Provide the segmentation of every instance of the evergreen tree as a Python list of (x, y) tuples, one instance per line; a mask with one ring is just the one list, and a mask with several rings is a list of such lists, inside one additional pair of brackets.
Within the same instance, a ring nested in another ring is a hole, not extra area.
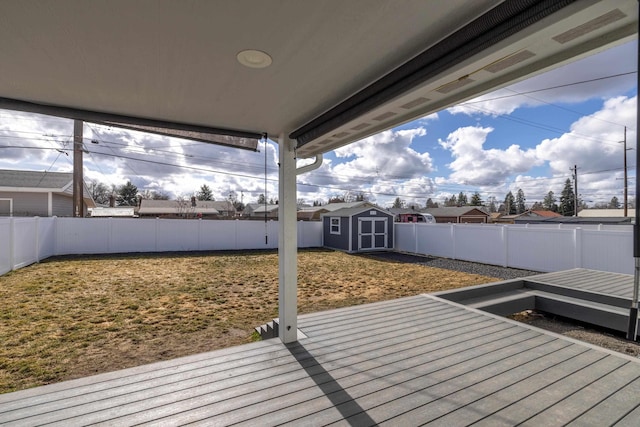
[(480, 194), (477, 192), (476, 192), (472, 195), (470, 205), (473, 206), (482, 206), (482, 202)]
[(131, 181), (127, 181), (127, 183), (123, 185), (118, 187), (116, 199), (118, 206), (137, 206), (137, 198), (138, 190), (136, 186), (131, 183)]
[(521, 214), (525, 212), (526, 210), (525, 201), (526, 201), (524, 193), (522, 189), (518, 189), (515, 202), (516, 206), (516, 214)]
[(543, 208), (550, 211), (557, 212), (558, 210), (558, 206), (556, 203), (557, 200), (553, 192), (554, 191), (549, 191), (545, 197), (542, 203)]
[(457, 206), (466, 206), (468, 203), (467, 195), (462, 192), (460, 192), (458, 196), (457, 202)]
[(394, 201), (392, 208), (403, 208), (405, 205), (404, 201), (401, 200), (400, 197), (396, 197), (396, 198)]
[(453, 207), (457, 206), (457, 200), (455, 195), (452, 195), (451, 198), (447, 199), (445, 197), (445, 206), (448, 207)]
[(428, 198), (426, 202), (426, 208), (437, 208), (438, 206), (439, 205), (430, 198)]
[(213, 195), (212, 191), (208, 185), (204, 184), (203, 184), (200, 189), (196, 194), (196, 196), (197, 200), (202, 201), (209, 201), (213, 200)]
[(531, 206), (531, 210), (533, 211), (544, 210), (544, 208), (541, 202), (537, 201)]
[(511, 215), (516, 214), (516, 207), (515, 198), (513, 195), (511, 191), (509, 191), (506, 196), (504, 201), (505, 211), (506, 215)]
[(619, 201), (617, 197), (615, 196), (614, 195), (611, 199), (611, 200), (608, 207), (611, 209), (619, 209), (621, 206)]
[(560, 197), (559, 214), (566, 216), (571, 216), (575, 214), (575, 194), (573, 190), (573, 186), (571, 181), (568, 177), (565, 182), (565, 185)]
[(257, 200), (257, 204), (266, 204), (266, 199), (264, 194), (260, 194)]

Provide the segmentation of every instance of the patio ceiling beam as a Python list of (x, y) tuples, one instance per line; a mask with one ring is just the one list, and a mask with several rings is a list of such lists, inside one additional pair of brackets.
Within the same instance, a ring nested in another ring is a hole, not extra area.
[(290, 139), (296, 139), (300, 147), (337, 129), (341, 126), (415, 88), (457, 64), (485, 50), (512, 35), (569, 5), (576, 0), (507, 0), (425, 51), (311, 121), (289, 134)]
[(157, 134), (242, 149), (257, 151), (257, 144), (264, 134), (255, 132), (234, 130), (187, 124), (161, 120), (136, 117), (124, 115), (42, 104), (7, 98), (0, 97), (0, 109), (4, 109), (34, 113), (85, 121), (104, 125)]

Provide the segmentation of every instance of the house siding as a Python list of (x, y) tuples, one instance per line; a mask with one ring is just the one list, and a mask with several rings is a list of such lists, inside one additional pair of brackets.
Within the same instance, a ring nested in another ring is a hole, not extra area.
[(0, 192), (0, 199), (13, 199), (13, 216), (48, 216), (48, 198), (47, 193), (31, 193), (9, 192)]
[(330, 232), (330, 220), (331, 216), (325, 216), (323, 219), (323, 228), (324, 246), (337, 249), (349, 251), (349, 217), (340, 217), (340, 235), (332, 234)]
[[(52, 215), (55, 216), (66, 217), (73, 216), (73, 202), (72, 198), (63, 196), (57, 194), (53, 194), (52, 201)], [(84, 215), (86, 215), (86, 207)]]

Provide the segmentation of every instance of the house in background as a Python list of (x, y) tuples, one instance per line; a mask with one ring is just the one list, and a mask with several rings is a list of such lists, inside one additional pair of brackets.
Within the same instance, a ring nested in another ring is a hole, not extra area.
[(202, 218), (217, 219), (220, 215), (219, 211), (214, 206), (215, 202), (211, 201), (187, 200), (162, 200), (142, 199), (138, 211), (138, 217), (169, 218)]
[(464, 206), (462, 207), (451, 207), (431, 208), (423, 210), (424, 213), (430, 213), (435, 219), (436, 223), (488, 223), (490, 215), (480, 208), (471, 206)]
[[(0, 170), (0, 216), (73, 216), (73, 173), (37, 171), (5, 170)], [(86, 185), (83, 182), (83, 216), (87, 216), (88, 208), (94, 208), (96, 205)]]
[(116, 217), (123, 218), (129, 218), (136, 217), (135, 207), (131, 206), (111, 207), (105, 207), (99, 206), (89, 210), (89, 216), (93, 218), (112, 218)]
[(554, 218), (564, 217), (560, 214), (556, 212), (545, 210), (529, 210), (525, 212), (520, 214), (506, 215), (500, 215), (494, 218), (492, 216), (492, 222), (499, 224), (533, 223), (544, 221)]
[(249, 216), (251, 218), (264, 219), (265, 217), (269, 219), (278, 219), (278, 211), (279, 205), (275, 204), (269, 204), (265, 205), (263, 204), (253, 210)]
[(322, 214), (330, 211), (323, 206), (314, 206), (310, 207), (306, 207), (302, 208), (297, 211), (297, 219), (300, 221), (320, 221)]

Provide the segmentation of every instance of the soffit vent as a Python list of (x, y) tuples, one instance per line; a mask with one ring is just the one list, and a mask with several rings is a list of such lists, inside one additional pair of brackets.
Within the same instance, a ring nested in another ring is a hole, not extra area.
[(339, 132), (341, 133), (334, 134), (333, 137), (338, 138), (342, 138), (347, 136), (350, 134), (347, 132)]
[(431, 100), (429, 99), (424, 97), (420, 97), (403, 105), (401, 105), (401, 108), (409, 110), (414, 108)]
[(398, 113), (393, 112), (389, 111), (391, 112), (386, 112), (373, 118), (373, 120), (380, 121), (386, 120), (387, 119), (396, 115)]
[(485, 70), (494, 73), (498, 72), (517, 64), (535, 56), (535, 54), (529, 50), (525, 50), (515, 54), (493, 63), (483, 69)]
[(575, 39), (626, 17), (627, 15), (618, 9), (616, 9), (602, 15), (574, 28), (553, 37), (554, 40), (561, 44), (566, 43)]
[(361, 123), (356, 126), (352, 127), (352, 131), (353, 130), (357, 131), (362, 130), (370, 126), (370, 124), (368, 123)]
[(467, 76), (464, 76), (459, 79), (450, 83), (444, 85), (437, 89), (437, 92), (444, 94), (446, 94), (460, 88), (465, 86), (475, 81)]

